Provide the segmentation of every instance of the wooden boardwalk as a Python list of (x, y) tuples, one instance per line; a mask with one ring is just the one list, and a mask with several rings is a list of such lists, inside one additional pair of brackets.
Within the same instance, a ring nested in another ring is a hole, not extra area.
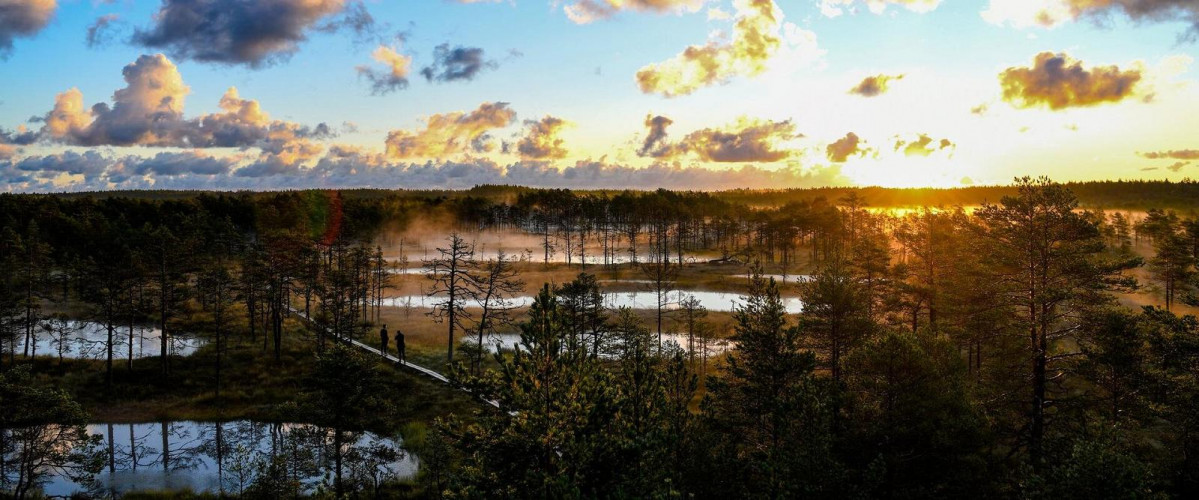
[[(443, 374), (429, 368), (407, 361), (402, 361), (390, 353), (385, 354), (378, 348), (354, 339), (340, 338), (344, 342), (363, 350), (377, 357), (382, 358), (391, 363), (416, 372), (448, 385), (454, 386), (448, 378)], [(304, 312), (289, 305), (288, 307), (291, 313), (314, 328), (325, 329), (325, 327), (307, 316)], [(498, 409), (500, 404), (496, 401), (478, 398), (484, 402)], [(471, 395), (469, 390), (459, 387), (456, 388)], [(338, 339), (338, 337), (330, 335), (331, 338)]]

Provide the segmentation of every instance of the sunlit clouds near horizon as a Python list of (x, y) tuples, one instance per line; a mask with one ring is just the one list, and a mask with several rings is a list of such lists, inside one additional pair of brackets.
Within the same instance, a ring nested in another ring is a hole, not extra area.
[(465, 188), (484, 183), (580, 188), (683, 189), (778, 188), (853, 185), (948, 187), (1009, 182), (1015, 176), (1044, 174), (1063, 181), (1114, 179), (1182, 179), (1199, 177), (1199, 99), (1194, 64), (1199, 35), (1199, 5), (1185, 0), (981, 0), (953, 2), (930, 0), (453, 0), (421, 2), (338, 0), (164, 0), (156, 2), (71, 2), (48, 0), (0, 1), (0, 192), (126, 189)]

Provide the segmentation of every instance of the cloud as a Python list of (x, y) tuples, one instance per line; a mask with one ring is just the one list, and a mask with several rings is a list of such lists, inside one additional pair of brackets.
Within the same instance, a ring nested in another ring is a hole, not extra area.
[(210, 157), (194, 152), (169, 153), (147, 158), (105, 155), (96, 152), (63, 154), (13, 160), (0, 160), (0, 191), (70, 191), (153, 188), (157, 189), (254, 190), (330, 188), (405, 188), (464, 189), (483, 184), (508, 184), (546, 188), (621, 189), (633, 186), (639, 189), (758, 189), (846, 185), (850, 182), (834, 167), (805, 168), (797, 166), (769, 169), (749, 165), (728, 169), (713, 169), (662, 164), (638, 167), (588, 160), (560, 166), (540, 161), (524, 161), (503, 165), (487, 159), (416, 163), (385, 163), (376, 155), (348, 148), (333, 148), (310, 168), (265, 161), (234, 164), (234, 160)]
[(235, 87), (230, 87), (222, 97), (218, 105), (224, 112), (204, 115), (194, 120), (187, 121), (182, 136), (183, 142), (178, 146), (189, 145), (196, 147), (257, 147), (268, 150), (275, 151), (286, 148), (287, 143), (304, 140), (329, 138), (335, 135), (324, 122), (314, 127), (308, 127), (292, 122), (274, 120), (262, 110), (260, 105), (257, 101), (240, 98), (238, 91)]
[(412, 57), (400, 53), (391, 47), (380, 44), (371, 55), (374, 60), (386, 66), (386, 70), (378, 70), (365, 65), (358, 66), (356, 69), (360, 76), (367, 78), (371, 82), (372, 94), (380, 95), (406, 88), (409, 82), (408, 78), (412, 61)]
[(41, 31), (52, 19), (57, 7), (57, 2), (53, 0), (4, 0), (0, 5), (0, 57), (7, 55), (12, 51), (14, 38), (30, 37)]
[(319, 28), (318, 23), (328, 20), (345, 9), (347, 0), (163, 0), (162, 5), (154, 16), (152, 26), (134, 31), (133, 42), (141, 46), (164, 50), (176, 58), (228, 64), (244, 64), (255, 67), (285, 58), (297, 51), (300, 43), (306, 40), (309, 32)]
[(674, 121), (664, 116), (647, 115), (645, 122), (648, 131), (642, 145), (637, 151), (638, 156), (645, 156), (658, 157), (662, 156), (660, 148), (664, 145), (667, 137), (667, 129)]
[(233, 147), (258, 147), (265, 150), (280, 151), (296, 147), (286, 143), (326, 138), (334, 134), (325, 124), (309, 127), (291, 122), (273, 120), (261, 108), (257, 101), (241, 99), (236, 88), (229, 88), (218, 103), (223, 112), (203, 115), (189, 119), (183, 117), (185, 100), (190, 91), (174, 64), (162, 54), (141, 56), (123, 69), (126, 86), (114, 92), (111, 104), (99, 103), (87, 108), (83, 104), (83, 94), (76, 88), (56, 95), (54, 108), (40, 119), (44, 124), (37, 134), (38, 140), (76, 146), (140, 146), (194, 148)]
[(383, 39), (380, 33), (387, 25), (377, 23), (361, 0), (350, 0), (340, 16), (335, 16), (314, 28), (318, 31), (329, 33), (347, 29), (353, 32), (355, 41), (367, 43)]
[(39, 138), (39, 133), (34, 131), (28, 130), (23, 124), (14, 132), (0, 128), (0, 144), (19, 145), (27, 145), (35, 143)]
[(874, 97), (882, 94), (888, 91), (890, 82), (904, 78), (905, 74), (893, 75), (889, 75), (879, 74), (881, 75), (869, 76), (864, 79), (849, 91), (850, 94), (854, 94), (866, 97)]
[(24, 158), (12, 164), (13, 169), (44, 179), (51, 179), (60, 174), (77, 175), (82, 176), (86, 179), (93, 179), (99, 176), (111, 165), (111, 161), (99, 152), (91, 151), (80, 153), (68, 151), (59, 154), (29, 157)]
[(82, 93), (76, 88), (57, 95), (54, 109), (44, 117), (43, 132), (64, 143), (89, 146), (100, 145), (145, 145), (160, 146), (172, 142), (176, 124), (181, 122), (185, 99), (190, 89), (184, 82), (175, 65), (162, 54), (141, 56), (122, 70), (127, 86), (114, 92), (112, 107), (102, 102), (88, 109), (84, 109)]
[(1117, 102), (1132, 96), (1143, 75), (1140, 69), (1121, 70), (1116, 66), (1084, 68), (1082, 62), (1073, 59), (1063, 53), (1042, 52), (1036, 56), (1032, 67), (1011, 67), (1002, 72), (999, 77), (1003, 92), (1003, 99), (1019, 109), (1044, 106), (1052, 110), (1058, 110), (1074, 107), (1085, 107)]
[(1186, 149), (1182, 150), (1175, 150), (1151, 152), (1144, 152), (1138, 153), (1141, 157), (1149, 159), (1164, 159), (1187, 160), (1199, 160), (1199, 150), (1191, 149)]
[(1121, 14), (1136, 22), (1164, 22), (1179, 21), (1191, 24), (1185, 37), (1194, 38), (1199, 32), (1199, 4), (1192, 0), (991, 0), (987, 9), (982, 12), (982, 17), (992, 24), (1019, 27), (1039, 26), (1049, 28), (1082, 18), (1089, 18), (1100, 22), (1112, 14)]
[(461, 80), (473, 80), (483, 69), (493, 69), (498, 66), (496, 62), (485, 60), (483, 48), (460, 47), (460, 46), (451, 48), (448, 43), (439, 45), (434, 49), (434, 63), (421, 69), (421, 73), (429, 82), (449, 82)]
[[(782, 144), (787, 141), (800, 137), (790, 120), (777, 122), (742, 118), (732, 125), (720, 128), (706, 128), (693, 131), (676, 143), (667, 143), (664, 137), (655, 141), (651, 148), (639, 150), (638, 155), (664, 159), (671, 159), (689, 156), (704, 162), (731, 163), (772, 163), (790, 158), (795, 152)], [(652, 120), (646, 120), (652, 136), (655, 125)], [(663, 134), (668, 123), (658, 123)]]
[(855, 133), (849, 131), (846, 136), (830, 144), (826, 148), (826, 156), (831, 162), (838, 163), (844, 163), (852, 156), (865, 157), (872, 149), (861, 147), (863, 142)]
[[(576, 24), (586, 24), (599, 20), (610, 18), (621, 11), (630, 11), (665, 13), (671, 13), (696, 12), (702, 8), (706, 0), (573, 0), (563, 5), (563, 10), (569, 19)], [(469, 4), (471, 0), (467, 0)]]
[(692, 45), (673, 58), (666, 61), (645, 66), (637, 72), (636, 77), (640, 90), (644, 93), (673, 97), (691, 94), (701, 88), (725, 83), (736, 77), (744, 76), (749, 77), (758, 75), (766, 69), (768, 60), (779, 51), (782, 41), (780, 34), (783, 14), (773, 0), (737, 0), (737, 15), (731, 41), (713, 40), (704, 45)]
[(564, 140), (558, 135), (569, 123), (559, 118), (547, 115), (540, 120), (534, 121), (526, 121), (527, 130), (525, 136), (517, 143), (516, 148), (522, 159), (529, 160), (560, 159), (567, 156), (568, 152), (564, 145)]
[(875, 14), (883, 14), (889, 5), (899, 6), (913, 12), (924, 13), (934, 10), (939, 6), (942, 0), (820, 0), (820, 12), (827, 17), (833, 18), (844, 14), (845, 9), (856, 10), (857, 4), (865, 4), (869, 11)]
[(905, 156), (920, 156), (925, 157), (929, 156), (935, 152), (947, 150), (951, 152), (956, 149), (956, 145), (948, 139), (942, 139), (936, 140), (926, 134), (919, 134), (914, 140), (909, 140), (902, 138), (897, 138), (894, 147), (895, 151), (902, 151)]
[(206, 156), (197, 152), (169, 153), (164, 152), (149, 158), (135, 162), (134, 167), (130, 170), (139, 175), (173, 176), (192, 175), (203, 175), (210, 176), (221, 175), (229, 173), (236, 162), (235, 159)]
[(1173, 172), (1177, 172), (1191, 164), (1188, 162), (1178, 161), (1167, 167), (1166, 168)]
[(707, 10), (707, 19), (710, 21), (725, 21), (731, 19), (732, 15), (728, 12), (718, 7), (712, 7)]
[(702, 129), (688, 134), (682, 141), (683, 147), (704, 161), (719, 162), (775, 162), (789, 158), (794, 151), (780, 147), (779, 143), (798, 137), (793, 123), (789, 120), (780, 122), (764, 121), (742, 121), (733, 129)]
[(113, 26), (121, 17), (117, 14), (107, 14), (97, 18), (88, 28), (86, 34), (86, 45), (90, 48), (94, 48), (107, 43), (111, 37), (110, 32)]
[(425, 128), (417, 131), (397, 130), (390, 132), (386, 140), (387, 158), (404, 159), (418, 158), (441, 159), (470, 152), (483, 152), (491, 149), (489, 132), (513, 124), (517, 114), (503, 102), (482, 103), (476, 110), (469, 113), (459, 112), (432, 115), (426, 119)]

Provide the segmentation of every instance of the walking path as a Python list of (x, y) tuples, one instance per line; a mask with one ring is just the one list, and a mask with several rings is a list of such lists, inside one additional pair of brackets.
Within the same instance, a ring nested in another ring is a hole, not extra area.
[[(402, 361), (390, 354), (385, 354), (379, 349), (375, 347), (354, 339), (341, 338), (342, 341), (366, 351), (376, 356), (382, 357), (386, 360), (399, 366), (407, 368), (434, 379), (442, 383), (453, 386), (448, 378), (442, 374), (429, 368), (415, 364), (406, 360)], [(324, 329), (325, 327), (307, 316), (304, 312), (289, 305), (288, 307), (291, 313), (314, 328), (319, 328)], [(480, 398), (484, 402), (496, 408), (499, 408), (499, 402)], [(465, 388), (457, 387), (458, 389), (469, 394), (472, 393)]]

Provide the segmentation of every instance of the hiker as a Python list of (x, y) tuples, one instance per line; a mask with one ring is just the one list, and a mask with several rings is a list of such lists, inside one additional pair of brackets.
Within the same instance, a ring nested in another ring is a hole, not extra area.
[(403, 333), (398, 329), (397, 329), (395, 333), (396, 346), (397, 350), (397, 354), (398, 358), (401, 363), (406, 363), (406, 356), (405, 337)]
[(387, 329), (385, 323), (380, 331), (382, 353), (385, 358), (388, 353), (388, 347), (389, 337)]

